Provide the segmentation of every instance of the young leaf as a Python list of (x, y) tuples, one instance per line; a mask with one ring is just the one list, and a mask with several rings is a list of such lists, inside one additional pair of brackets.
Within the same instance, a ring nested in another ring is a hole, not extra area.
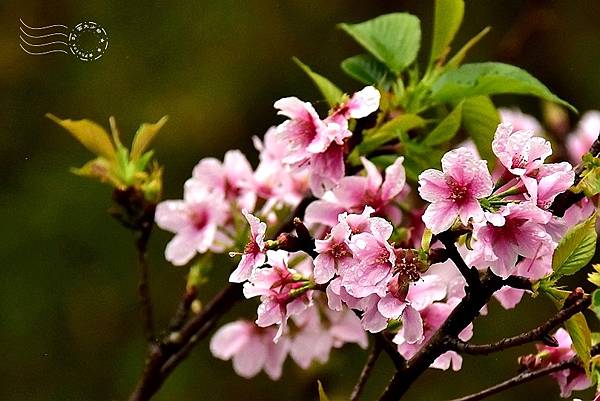
[(452, 41), (462, 22), (464, 11), (464, 0), (435, 0), (434, 27), (430, 59), (430, 65), (434, 63), (446, 50)]
[(327, 396), (321, 382), (319, 381), (318, 380), (318, 385), (319, 401), (330, 401), (329, 397)]
[(157, 122), (153, 124), (147, 123), (142, 124), (138, 129), (134, 137), (131, 150), (130, 156), (133, 161), (137, 160), (145, 151), (150, 143), (159, 131), (167, 121), (169, 117), (164, 116)]
[(65, 119), (63, 120), (49, 113), (45, 116), (64, 128), (78, 141), (91, 152), (97, 156), (103, 157), (108, 160), (115, 160), (115, 150), (108, 134), (101, 126), (87, 119), (77, 120)]
[(462, 115), (462, 101), (426, 136), (423, 142), (425, 145), (430, 146), (440, 145), (449, 141), (454, 137), (460, 128)]
[(588, 281), (595, 285), (595, 286), (600, 287), (600, 264), (593, 264), (592, 266), (594, 270), (594, 272), (588, 274)]
[(582, 173), (582, 178), (576, 186), (572, 190), (577, 193), (583, 192), (588, 198), (600, 193), (600, 158), (593, 157), (590, 153), (586, 153), (583, 157), (582, 163), (583, 161), (584, 170)]
[(579, 312), (565, 322), (565, 328), (572, 340), (574, 349), (575, 349), (577, 355), (581, 360), (584, 368), (588, 374), (590, 373), (589, 368), (589, 362), (591, 357), (590, 353), (591, 349), (591, 333), (586, 321), (585, 316), (580, 312)]
[(489, 97), (485, 96), (478, 96), (465, 99), (462, 106), (462, 124), (464, 128), (469, 134), (476, 146), (481, 157), (490, 163), (490, 168), (494, 168), (492, 164), (495, 158), (491, 148), (491, 143), (493, 139), (495, 130), (500, 122), (500, 117), (493, 103)]
[(459, 66), (462, 62), (469, 50), (477, 44), (491, 29), (489, 26), (485, 28), (475, 36), (468, 41), (447, 63), (447, 67), (454, 68)]
[(569, 230), (559, 243), (553, 255), (552, 266), (555, 275), (562, 276), (575, 274), (589, 262), (595, 254), (597, 234), (595, 228), (597, 214), (595, 212), (591, 217)]
[(595, 313), (599, 320), (600, 318), (600, 289), (596, 289), (592, 294), (592, 303), (590, 307), (591, 310)]
[(340, 27), (351, 36), (375, 57), (386, 65), (396, 74), (400, 73), (408, 66), (415, 61), (420, 46), (421, 34), (420, 22), (418, 18), (410, 14), (404, 13), (394, 13), (385, 15), (357, 24), (340, 24)]
[(363, 54), (355, 56), (346, 59), (340, 64), (343, 71), (353, 78), (367, 85), (383, 83), (392, 76), (391, 72), (387, 68), (387, 67), (372, 56), (368, 54)]
[(343, 92), (338, 87), (329, 80), (321, 75), (315, 72), (309, 67), (303, 63), (297, 58), (294, 57), (293, 59), (296, 64), (308, 75), (319, 90), (322, 94), (327, 102), (332, 107), (338, 104), (342, 100)]
[(515, 94), (532, 95), (550, 101), (561, 104), (577, 112), (573, 106), (556, 96), (543, 84), (524, 70), (511, 65), (493, 62), (466, 64), (456, 69), (449, 70), (442, 74), (432, 85), (432, 99), (442, 102), (456, 101), (465, 98), (481, 95), (506, 94)]

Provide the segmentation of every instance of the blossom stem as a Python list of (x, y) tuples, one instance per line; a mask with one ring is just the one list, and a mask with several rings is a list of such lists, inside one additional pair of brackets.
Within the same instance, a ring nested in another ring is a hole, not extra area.
[(463, 353), (470, 354), (488, 354), (504, 350), (511, 347), (514, 347), (537, 341), (543, 341), (546, 336), (557, 327), (577, 313), (587, 309), (591, 303), (591, 298), (588, 296), (584, 296), (568, 306), (563, 308), (553, 317), (537, 327), (529, 331), (525, 332), (513, 337), (508, 337), (494, 343), (486, 344), (470, 344), (455, 338), (449, 340), (450, 345), (453, 350)]
[(377, 360), (382, 350), (382, 346), (381, 342), (376, 339), (373, 344), (373, 345), (361, 372), (357, 382), (354, 387), (350, 396), (350, 401), (357, 401), (360, 397), (369, 378)]

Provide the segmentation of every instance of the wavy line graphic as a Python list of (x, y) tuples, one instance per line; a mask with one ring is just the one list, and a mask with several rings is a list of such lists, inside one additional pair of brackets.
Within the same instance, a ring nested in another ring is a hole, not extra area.
[[(61, 36), (68, 38), (69, 27), (59, 24), (37, 27), (33, 27), (27, 24), (22, 19), (18, 19), (20, 23), (19, 32), (26, 36), (19, 35), (21, 49), (31, 55), (43, 55), (53, 53), (63, 53), (68, 54), (69, 47), (67, 41), (54, 40)], [(25, 37), (30, 38), (29, 41)]]

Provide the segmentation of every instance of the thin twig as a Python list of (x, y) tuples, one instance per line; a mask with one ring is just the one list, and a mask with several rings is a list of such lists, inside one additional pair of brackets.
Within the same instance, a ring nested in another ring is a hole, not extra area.
[(577, 360), (571, 360), (573, 359), (550, 365), (544, 368), (537, 370), (524, 372), (510, 379), (491, 387), (474, 394), (451, 400), (452, 401), (474, 401), (481, 400), (488, 397), (518, 385), (532, 380), (541, 377), (569, 368), (574, 367), (578, 365)]
[(374, 341), (372, 348), (368, 355), (367, 359), (360, 374), (359, 378), (354, 387), (350, 396), (350, 401), (357, 401), (360, 397), (369, 378), (377, 360), (382, 350), (382, 345), (380, 341)]
[[(518, 346), (537, 341), (544, 341), (545, 337), (549, 335), (552, 330), (560, 325), (577, 313), (586, 309), (591, 303), (591, 299), (589, 296), (578, 300), (569, 306), (560, 310), (556, 315), (539, 326), (527, 332), (525, 332), (513, 337), (505, 338), (497, 342), (489, 344), (472, 344), (456, 339), (456, 338), (449, 340), (450, 345), (453, 350), (463, 353), (472, 354), (489, 354), (495, 352), (501, 351), (508, 348)], [(551, 342), (552, 339), (545, 340)]]
[(147, 246), (151, 229), (151, 225), (150, 228), (139, 231), (136, 242), (137, 262), (139, 271), (138, 292), (140, 303), (145, 337), (150, 344), (154, 343), (156, 340), (154, 332), (154, 328), (153, 311), (149, 286), (149, 266), (147, 258)]

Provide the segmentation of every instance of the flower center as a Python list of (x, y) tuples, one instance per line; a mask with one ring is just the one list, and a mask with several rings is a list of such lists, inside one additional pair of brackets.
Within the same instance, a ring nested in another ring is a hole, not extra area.
[(197, 230), (202, 230), (206, 225), (208, 221), (208, 213), (207, 213), (205, 209), (197, 210), (191, 212), (190, 219), (192, 223)]
[(449, 198), (454, 202), (458, 203), (462, 203), (467, 198), (469, 193), (469, 189), (467, 185), (460, 184), (457, 180), (450, 176), (446, 176), (446, 183), (450, 189), (450, 193)]
[(338, 259), (343, 257), (352, 256), (352, 255), (348, 247), (345, 243), (336, 243), (331, 247), (330, 252), (331, 256), (335, 259)]

